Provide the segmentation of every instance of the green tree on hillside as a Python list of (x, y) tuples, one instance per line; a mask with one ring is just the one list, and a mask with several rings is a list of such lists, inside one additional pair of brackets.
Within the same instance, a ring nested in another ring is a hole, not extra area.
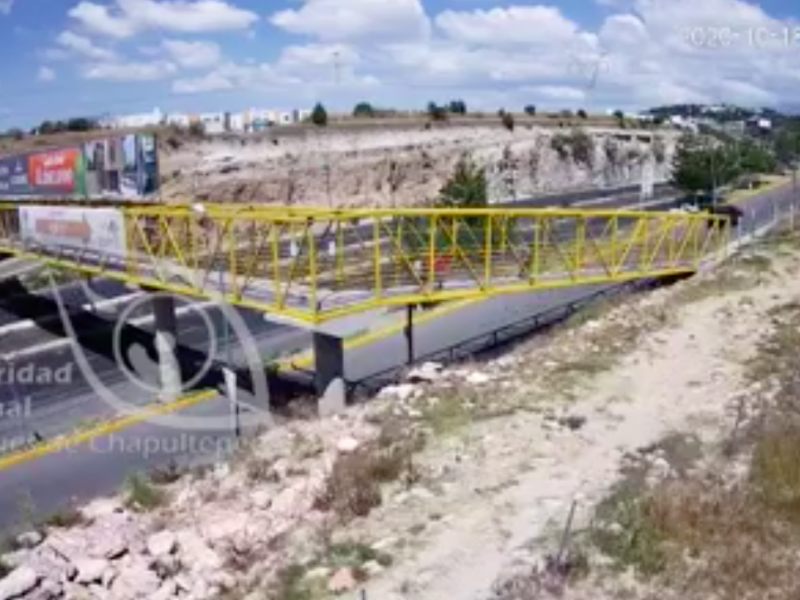
[(375, 116), (375, 112), (371, 104), (365, 102), (361, 102), (355, 106), (353, 113), (353, 117), (366, 117), (370, 118)]
[(321, 103), (317, 103), (312, 112), (311, 117), (311, 121), (316, 125), (322, 127), (326, 126), (328, 123), (328, 115), (326, 110)]
[(469, 208), (485, 208), (488, 202), (487, 181), (485, 173), (466, 153), (459, 160), (455, 167), (453, 175), (440, 190), (437, 203), (439, 207), (464, 209)]

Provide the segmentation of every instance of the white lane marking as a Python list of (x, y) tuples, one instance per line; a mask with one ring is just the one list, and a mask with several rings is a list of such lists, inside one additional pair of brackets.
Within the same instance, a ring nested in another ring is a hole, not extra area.
[[(73, 340), (70, 338), (60, 338), (21, 350), (0, 355), (0, 361), (11, 361), (29, 357), (46, 352), (60, 349), (71, 346)], [(217, 302), (204, 302), (196, 303), (176, 309), (176, 316), (180, 317), (185, 314), (206, 308), (217, 306)], [(151, 323), (154, 319), (154, 315), (147, 315), (131, 320), (128, 324), (138, 326)]]

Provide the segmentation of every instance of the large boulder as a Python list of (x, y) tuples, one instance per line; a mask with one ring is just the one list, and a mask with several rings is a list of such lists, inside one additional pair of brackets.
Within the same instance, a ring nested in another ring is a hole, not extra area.
[(40, 578), (36, 571), (25, 565), (14, 570), (10, 574), (0, 581), (0, 600), (15, 600), (34, 590), (39, 582)]

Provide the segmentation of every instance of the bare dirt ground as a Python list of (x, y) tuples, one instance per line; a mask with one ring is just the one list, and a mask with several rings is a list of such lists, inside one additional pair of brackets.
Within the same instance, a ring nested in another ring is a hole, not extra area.
[[(445, 369), (427, 364), (409, 374), (407, 383), (384, 389), (378, 398), (331, 419), (300, 419), (261, 434), (228, 463), (199, 473), (161, 472), (131, 479), (120, 496), (60, 514), (12, 542), (13, 550), (2, 556), (0, 598), (77, 598), (129, 599), (148, 598), (315, 600), (337, 596), (389, 599), (532, 600), (559, 595), (575, 598), (797, 598), (797, 519), (800, 496), (796, 415), (796, 358), (800, 340), (800, 244), (794, 233), (741, 253), (716, 270), (667, 288), (583, 313), (551, 333), (518, 346), (497, 359)], [(573, 506), (577, 509), (568, 537), (561, 534)]]

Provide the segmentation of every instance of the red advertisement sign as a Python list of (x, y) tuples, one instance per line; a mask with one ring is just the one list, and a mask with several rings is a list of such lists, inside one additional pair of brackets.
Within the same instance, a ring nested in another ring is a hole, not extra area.
[(77, 148), (72, 148), (41, 153), (29, 156), (29, 182), (32, 188), (41, 190), (58, 191), (69, 193), (76, 191), (78, 171), (81, 163), (81, 151)]

